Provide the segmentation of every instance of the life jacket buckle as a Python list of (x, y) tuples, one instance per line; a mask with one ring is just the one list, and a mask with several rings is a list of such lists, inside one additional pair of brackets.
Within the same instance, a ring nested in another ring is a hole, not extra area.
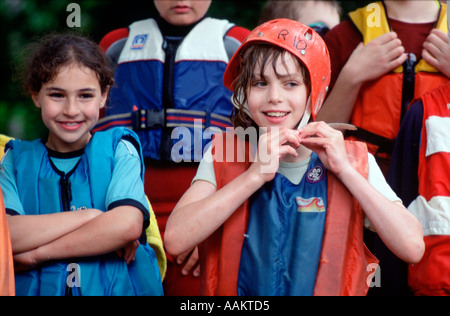
[(166, 125), (166, 115), (165, 110), (141, 109), (142, 110), (133, 111), (131, 116), (132, 120), (132, 125), (134, 130), (142, 130), (162, 128)]

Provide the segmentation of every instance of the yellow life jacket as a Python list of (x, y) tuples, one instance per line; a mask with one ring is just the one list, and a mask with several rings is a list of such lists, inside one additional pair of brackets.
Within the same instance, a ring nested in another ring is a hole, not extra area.
[(1, 160), (4, 154), (4, 150), (7, 142), (13, 138), (0, 134), (0, 158)]
[[(363, 36), (364, 43), (366, 46), (369, 42), (386, 33), (391, 32), (391, 28), (388, 21), (384, 4), (380, 1), (379, 1), (362, 8), (360, 8), (355, 11), (349, 13), (349, 17), (353, 23), (358, 29)], [(441, 30), (446, 33), (448, 32), (447, 27), (447, 19), (446, 10), (447, 6), (445, 4), (441, 4), (440, 13), (436, 24), (436, 28)], [(440, 71), (428, 64), (425, 60), (421, 59), (415, 68), (416, 72), (422, 71), (431, 72), (438, 72)], [(392, 72), (399, 73), (403, 73), (403, 66), (400, 66)], [(380, 20), (374, 15), (379, 13)]]
[[(357, 126), (359, 130), (350, 134), (355, 138), (366, 141), (370, 152), (378, 157), (390, 159), (393, 143), (397, 135), (402, 118), (412, 100), (435, 88), (447, 82), (448, 78), (422, 59), (416, 61), (410, 54), (410, 58), (401, 66), (389, 73), (378, 79), (364, 84), (359, 93), (352, 114), (351, 123)], [(380, 36), (391, 31), (389, 22), (383, 2), (376, 2), (348, 14), (349, 18), (360, 32), (365, 45)], [(446, 5), (442, 3), (436, 24), (437, 28), (447, 33), (447, 20)]]

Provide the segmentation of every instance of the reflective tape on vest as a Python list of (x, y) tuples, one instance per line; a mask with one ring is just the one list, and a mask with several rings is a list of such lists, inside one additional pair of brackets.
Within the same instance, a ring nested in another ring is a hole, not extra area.
[(425, 122), (426, 129), (427, 135), (427, 140), (426, 157), (430, 156), (436, 153), (443, 152), (450, 153), (450, 117), (430, 116)]

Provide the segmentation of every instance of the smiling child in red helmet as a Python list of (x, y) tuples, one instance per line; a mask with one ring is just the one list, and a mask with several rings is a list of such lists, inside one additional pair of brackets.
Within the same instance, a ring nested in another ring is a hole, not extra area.
[(314, 121), (326, 94), (330, 76), (330, 66), (327, 48), (320, 36), (310, 28), (292, 20), (280, 19), (265, 23), (252, 31), (230, 62), (224, 76), (224, 84), (234, 92), (235, 111), (232, 119), (235, 126), (249, 131), (257, 129), (260, 135), (257, 144), (242, 140), (237, 130), (216, 136), (210, 151), (206, 153), (191, 187), (179, 202), (168, 221), (165, 242), (169, 253), (178, 254), (200, 243), (203, 295), (363, 295), (367, 292), (377, 261), (365, 248), (362, 235), (364, 215), (395, 254), (407, 262), (418, 262), (424, 251), (422, 229), (416, 218), (409, 214), (386, 183), (372, 156), (368, 155), (366, 146), (357, 142), (344, 142), (342, 133), (321, 122), (308, 123), (310, 118)]

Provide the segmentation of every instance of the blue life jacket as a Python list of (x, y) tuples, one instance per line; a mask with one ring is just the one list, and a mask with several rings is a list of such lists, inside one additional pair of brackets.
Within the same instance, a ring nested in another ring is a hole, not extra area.
[(248, 224), (241, 255), (238, 282), (238, 295), (249, 296), (313, 296), (314, 289), (322, 246), (327, 204), (327, 181), (326, 170), (316, 154), (313, 154), (304, 178), (298, 185), (293, 184), (284, 176), (277, 173), (273, 181), (267, 183), (252, 196)]
[[(181, 42), (171, 46), (170, 39), (163, 37), (154, 18), (135, 22), (129, 28), (129, 36), (119, 58), (115, 78), (116, 84), (111, 88), (109, 105), (106, 110), (104, 118), (100, 120), (95, 130), (103, 130), (116, 126), (125, 126), (133, 129), (139, 136), (142, 145), (144, 157), (159, 160), (169, 160), (190, 162), (202, 160), (203, 149), (211, 140), (213, 134), (232, 125), (229, 119), (233, 106), (230, 99), (232, 93), (222, 85), (222, 78), (229, 59), (224, 42), (224, 36), (233, 25), (227, 21), (210, 18), (205, 18), (197, 24)], [(172, 128), (182, 127), (178, 134), (172, 135)], [(179, 146), (173, 147), (177, 142)]]
[[(114, 253), (98, 256), (46, 263), (38, 268), (30, 271), (16, 274), (16, 295), (48, 296), (65, 295), (69, 289), (72, 295), (102, 296), (113, 295), (163, 295), (161, 278), (154, 250), (144, 240), (137, 250), (135, 260), (129, 265)], [(54, 171), (46, 148), (40, 140), (29, 142), (16, 140), (7, 144), (14, 156), (14, 170), (20, 198), (26, 215), (34, 215), (64, 211), (65, 207), (61, 201), (60, 186), (61, 176)], [(108, 187), (111, 180), (114, 167), (114, 153), (119, 142), (123, 138), (134, 144), (142, 157), (139, 141), (135, 133), (124, 128), (116, 128), (106, 132), (96, 133), (85, 148), (84, 153), (69, 179), (71, 184), (72, 200), (72, 205), (94, 208), (106, 212), (108, 207), (105, 203)], [(143, 180), (144, 169), (142, 166), (141, 175)]]

